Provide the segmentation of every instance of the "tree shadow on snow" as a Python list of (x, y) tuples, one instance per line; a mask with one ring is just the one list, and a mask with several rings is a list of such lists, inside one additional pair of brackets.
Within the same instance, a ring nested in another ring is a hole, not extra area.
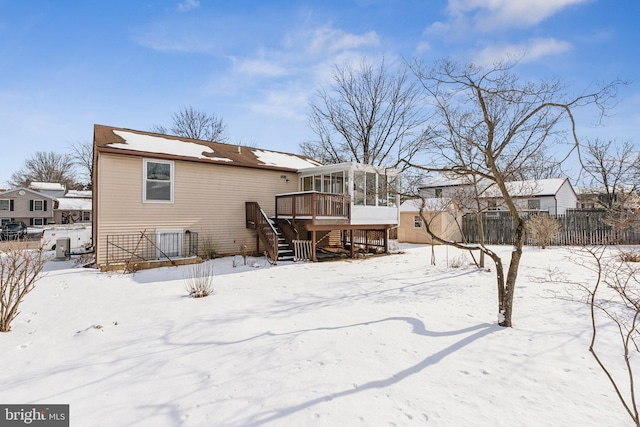
[(421, 320), (411, 317), (389, 317), (378, 320), (334, 327), (323, 327), (300, 330), (283, 333), (267, 333), (271, 335), (282, 335), (297, 334), (327, 330), (336, 330), (396, 321), (408, 323), (412, 328), (412, 333), (427, 337), (439, 337), (452, 336), (471, 333), (453, 344), (427, 357), (421, 361), (398, 372), (386, 378), (371, 381), (339, 392), (327, 394), (299, 404), (254, 414), (241, 423), (245, 426), (258, 426), (275, 421), (322, 403), (356, 394), (371, 389), (381, 389), (396, 384), (409, 377), (416, 374), (429, 367), (438, 363), (447, 356), (452, 354), (477, 340), (497, 331), (505, 329), (495, 324), (485, 323), (458, 330), (441, 332), (427, 330), (424, 324)]

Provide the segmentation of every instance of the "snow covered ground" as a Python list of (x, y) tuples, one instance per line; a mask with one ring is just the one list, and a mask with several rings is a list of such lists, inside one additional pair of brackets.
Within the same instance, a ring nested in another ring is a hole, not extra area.
[[(541, 280), (557, 269), (578, 281), (588, 282), (588, 272), (567, 261), (567, 248), (525, 248), (515, 299), (514, 328), (507, 329), (496, 326), (497, 298), (494, 273), (470, 267), (448, 268), (462, 253), (452, 248), (436, 247), (436, 266), (430, 265), (431, 247), (407, 244), (402, 254), (358, 260), (317, 263), (286, 263), (271, 267), (259, 258), (233, 268), (233, 257), (214, 260), (216, 294), (199, 300), (187, 297), (183, 279), (189, 267), (171, 267), (123, 275), (73, 267), (73, 261), (49, 261), (45, 276), (26, 298), (10, 333), (0, 334), (0, 403), (70, 404), (71, 426), (559, 426), (622, 426), (630, 423), (609, 382), (588, 352), (590, 329), (587, 306), (560, 298), (568, 286)], [(619, 347), (602, 332), (601, 348), (612, 361)], [(494, 247), (507, 260), (510, 247)], [(614, 373), (623, 373), (621, 359), (616, 359)]]

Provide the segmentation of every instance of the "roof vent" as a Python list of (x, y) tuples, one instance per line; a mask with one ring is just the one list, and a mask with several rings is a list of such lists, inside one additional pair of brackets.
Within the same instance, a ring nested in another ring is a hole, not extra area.
[(241, 146), (237, 146), (237, 150), (238, 154), (241, 154)]

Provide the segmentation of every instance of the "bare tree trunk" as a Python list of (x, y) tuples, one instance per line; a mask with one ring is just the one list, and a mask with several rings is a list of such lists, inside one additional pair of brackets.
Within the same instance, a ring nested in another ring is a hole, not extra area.
[(502, 326), (511, 327), (512, 325), (513, 300), (516, 282), (519, 268), (519, 264), (522, 256), (522, 249), (524, 244), (525, 234), (524, 221), (518, 219), (514, 236), (514, 245), (506, 280), (505, 289), (502, 305), (504, 311), (500, 313), (503, 315), (502, 322), (498, 323)]

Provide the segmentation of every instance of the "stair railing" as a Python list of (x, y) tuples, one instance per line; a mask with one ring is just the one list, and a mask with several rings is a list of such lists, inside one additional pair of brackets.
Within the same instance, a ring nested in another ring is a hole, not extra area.
[(277, 231), (263, 210), (262, 210), (257, 202), (246, 202), (246, 227), (255, 229), (258, 237), (265, 247), (267, 254), (274, 264), (278, 257), (278, 242)]

